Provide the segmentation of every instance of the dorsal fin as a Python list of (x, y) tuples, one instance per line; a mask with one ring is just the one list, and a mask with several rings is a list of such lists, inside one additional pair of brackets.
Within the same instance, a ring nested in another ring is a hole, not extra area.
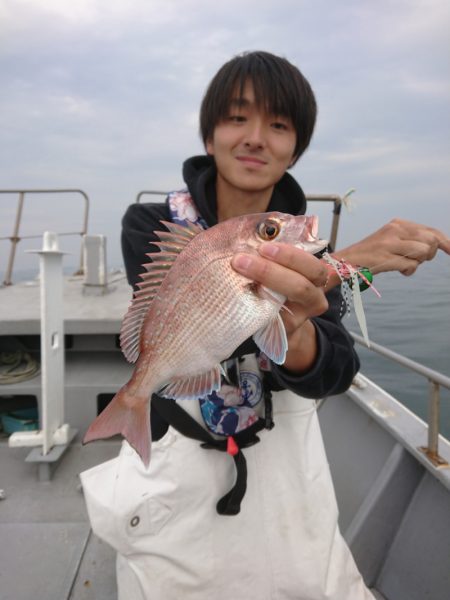
[(162, 282), (180, 253), (197, 234), (205, 230), (199, 225), (189, 222), (184, 226), (170, 222), (160, 221), (170, 231), (154, 231), (160, 242), (151, 242), (160, 248), (160, 252), (146, 254), (151, 258), (152, 262), (141, 265), (146, 268), (146, 272), (140, 275), (142, 281), (136, 285), (140, 288), (133, 295), (133, 299), (123, 320), (120, 333), (120, 342), (121, 348), (127, 360), (132, 363), (136, 361), (140, 352), (140, 337), (143, 323), (152, 301), (157, 293)]
[[(193, 237), (199, 233), (204, 230), (201, 225), (193, 223), (190, 221), (186, 221), (186, 227), (176, 223), (165, 221), (160, 221), (171, 233), (176, 234), (182, 237), (187, 237), (191, 239)], [(154, 232), (159, 237), (160, 232)]]

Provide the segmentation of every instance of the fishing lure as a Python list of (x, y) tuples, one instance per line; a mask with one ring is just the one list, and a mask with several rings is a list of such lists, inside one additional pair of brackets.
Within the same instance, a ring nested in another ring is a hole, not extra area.
[(381, 296), (372, 283), (373, 279), (373, 275), (369, 269), (365, 267), (355, 267), (343, 259), (336, 259), (327, 252), (324, 252), (323, 258), (328, 265), (337, 273), (341, 281), (344, 300), (348, 312), (353, 304), (356, 317), (366, 345), (370, 348), (370, 343), (365, 315), (362, 301), (361, 292), (370, 287), (379, 298)]

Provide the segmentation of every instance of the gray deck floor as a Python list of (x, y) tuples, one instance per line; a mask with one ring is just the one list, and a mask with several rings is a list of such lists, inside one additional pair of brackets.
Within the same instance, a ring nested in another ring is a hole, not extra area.
[(115, 556), (113, 550), (93, 536), (89, 526), (87, 514), (78, 476), (80, 472), (117, 455), (120, 442), (101, 442), (83, 447), (78, 443), (72, 444), (63, 457), (50, 482), (38, 482), (36, 465), (24, 462), (31, 449), (10, 449), (4, 437), (0, 442), (0, 487), (5, 493), (5, 499), (0, 502), (0, 600), (113, 600), (117, 596), (115, 576)]
[[(117, 455), (120, 441), (106, 441), (84, 446), (76, 442), (70, 446), (53, 474), (51, 481), (43, 482), (38, 480), (37, 465), (24, 461), (31, 449), (9, 449), (7, 439), (0, 434), (0, 487), (5, 493), (5, 499), (0, 502), (0, 600), (115, 600), (117, 596), (115, 572), (115, 552), (93, 534), (90, 528), (78, 473)], [(374, 591), (377, 600), (383, 600), (383, 596)]]
[[(423, 455), (413, 447), (425, 436), (424, 424), (375, 387), (368, 386), (328, 400), (320, 407), (319, 416), (341, 513), (340, 526), (367, 584), (376, 587), (376, 600), (447, 600), (450, 581), (450, 495), (448, 491), (449, 469), (441, 470), (425, 465)], [(5, 490), (5, 499), (0, 501), (0, 600), (117, 600), (114, 551), (94, 536), (90, 529), (78, 473), (118, 455), (120, 441), (101, 441), (83, 447), (77, 440), (67, 450), (49, 482), (38, 481), (36, 464), (24, 462), (31, 449), (8, 447), (6, 437), (0, 439), (0, 488)], [(440, 451), (450, 464), (450, 442), (441, 439)], [(398, 442), (399, 432), (406, 448)], [(376, 400), (377, 411), (370, 409)]]
[[(0, 600), (115, 600), (117, 596), (115, 569), (115, 552), (93, 534), (90, 528), (78, 473), (118, 455), (120, 441), (104, 441), (85, 446), (75, 441), (64, 454), (50, 482), (38, 481), (37, 464), (24, 462), (31, 449), (23, 448), (12, 449), (8, 447), (7, 439), (0, 434), (0, 487), (5, 493), (5, 499), (0, 501)], [(383, 596), (376, 595), (377, 600), (383, 600)]]

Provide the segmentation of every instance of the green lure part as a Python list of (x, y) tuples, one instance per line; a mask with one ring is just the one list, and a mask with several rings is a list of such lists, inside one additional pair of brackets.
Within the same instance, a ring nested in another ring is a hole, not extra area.
[[(357, 276), (359, 288), (361, 292), (369, 288), (371, 283), (373, 282), (373, 275), (370, 270), (366, 267), (358, 268), (358, 272)], [(350, 278), (349, 285), (352, 289), (352, 281)]]

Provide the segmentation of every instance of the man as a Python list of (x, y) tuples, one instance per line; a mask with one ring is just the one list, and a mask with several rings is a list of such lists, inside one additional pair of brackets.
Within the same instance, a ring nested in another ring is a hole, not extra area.
[[(152, 409), (153, 448), (150, 468), (146, 469), (133, 449), (125, 442), (118, 458), (82, 474), (93, 530), (118, 550), (118, 585), (120, 598), (169, 600), (183, 598), (246, 599), (370, 600), (370, 595), (337, 528), (337, 508), (316, 414), (314, 398), (347, 390), (359, 366), (352, 340), (341, 323), (342, 299), (338, 287), (339, 279), (321, 258), (282, 244), (262, 244), (259, 255), (237, 254), (231, 264), (240, 273), (287, 297), (286, 310), (281, 311), (288, 337), (288, 353), (282, 367), (269, 362), (249, 339), (224, 366), (229, 375), (226, 390), (195, 401), (171, 401), (153, 396)], [(303, 75), (286, 60), (264, 52), (252, 52), (232, 59), (219, 70), (205, 94), (200, 115), (201, 131), (207, 155), (186, 160), (182, 170), (188, 191), (171, 194), (164, 205), (131, 205), (123, 219), (123, 252), (130, 284), (136, 285), (146, 251), (156, 251), (154, 230), (161, 229), (160, 220), (193, 221), (210, 226), (235, 216), (275, 210), (295, 214), (306, 212), (304, 193), (288, 172), (310, 143), (316, 116), (315, 96)], [(408, 275), (440, 248), (450, 253), (450, 242), (440, 231), (397, 220), (366, 239), (336, 254), (353, 264), (370, 267), (373, 273), (396, 269)], [(231, 460), (222, 451), (230, 439), (238, 441), (237, 480)], [(255, 441), (254, 424), (262, 424), (259, 430), (260, 443), (245, 447)], [(207, 450), (195, 440), (210, 440)], [(244, 394), (251, 382), (253, 394)]]

